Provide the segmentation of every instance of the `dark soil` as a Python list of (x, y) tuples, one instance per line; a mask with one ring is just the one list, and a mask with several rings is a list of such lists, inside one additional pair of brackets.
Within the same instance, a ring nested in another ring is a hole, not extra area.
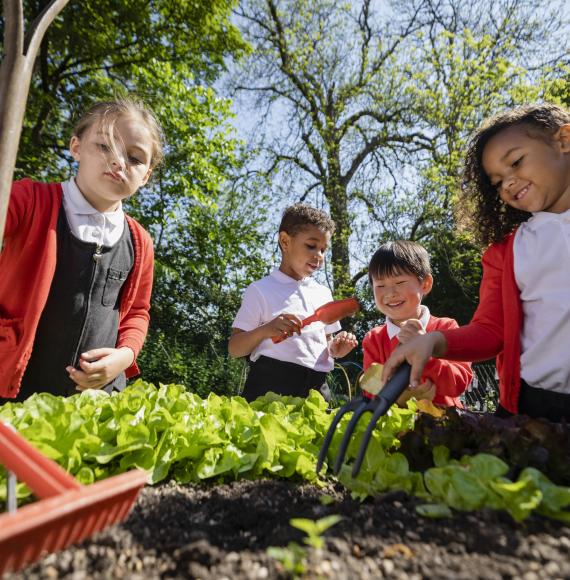
[[(199, 578), (203, 580), (290, 578), (290, 574), (282, 564), (269, 556), (266, 551), (269, 546), (287, 547), (289, 541), (302, 545), (303, 533), (289, 525), (290, 518), (318, 519), (337, 513), (344, 519), (325, 533), (325, 546), (322, 550), (308, 549), (303, 577), (345, 579), (368, 578), (431, 578), (468, 579), (521, 578), (528, 580), (543, 578), (570, 578), (570, 528), (545, 519), (531, 518), (523, 524), (515, 524), (506, 513), (487, 510), (475, 513), (457, 513), (452, 519), (426, 520), (415, 513), (416, 500), (402, 493), (393, 493), (360, 503), (352, 499), (345, 489), (334, 487), (322, 489), (306, 484), (298, 485), (289, 481), (267, 480), (263, 481), (243, 481), (209, 487), (185, 486), (174, 484), (144, 488), (127, 521), (78, 546), (44, 558), (41, 562), (9, 578), (51, 578), (64, 577), (77, 579), (138, 578)], [(333, 496), (333, 502), (325, 506), (321, 500), (323, 495)]]

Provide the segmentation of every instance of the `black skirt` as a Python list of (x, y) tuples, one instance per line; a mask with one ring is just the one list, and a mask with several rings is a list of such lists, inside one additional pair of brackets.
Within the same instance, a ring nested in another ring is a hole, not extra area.
[(309, 394), (310, 389), (317, 389), (328, 402), (330, 398), (330, 391), (326, 382), (327, 372), (320, 372), (295, 363), (282, 361), (261, 355), (255, 362), (250, 362), (250, 368), (242, 396), (249, 402), (271, 391), (281, 395), (305, 397)]
[[(561, 422), (563, 419), (570, 423), (570, 394), (560, 393), (530, 386), (522, 379), (519, 397), (519, 413), (534, 418), (544, 418), (554, 422)], [(495, 415), (504, 418), (513, 415), (500, 405)]]

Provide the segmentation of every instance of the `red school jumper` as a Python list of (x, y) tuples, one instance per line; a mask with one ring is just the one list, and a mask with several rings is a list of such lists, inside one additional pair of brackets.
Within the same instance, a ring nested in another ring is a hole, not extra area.
[(502, 241), (491, 245), (482, 256), (483, 274), (481, 283), (479, 304), (473, 317), (468, 325), (442, 332), (446, 339), (448, 347), (444, 357), (453, 360), (486, 360), (496, 356), (496, 364), (499, 377), (500, 401), (503, 408), (512, 413), (518, 413), (518, 403), (520, 392), (520, 358), (521, 350), (520, 333), (523, 322), (522, 304), (514, 273), (514, 231)]
[[(472, 379), (472, 372), (470, 362), (455, 362), (445, 359), (431, 358), (426, 365), (422, 377), (422, 381), (428, 379), (432, 381), (436, 387), (436, 393), (433, 402), (440, 405), (463, 407), (458, 397), (465, 391)], [(365, 371), (373, 362), (384, 364), (398, 344), (397, 336), (390, 340), (387, 329), (387, 325), (381, 325), (368, 332), (363, 340), (364, 364)], [(454, 319), (446, 318), (438, 318), (431, 315), (425, 332), (440, 331), (458, 328), (458, 324)]]
[[(16, 397), (32, 351), (37, 327), (48, 297), (56, 265), (56, 228), (63, 195), (61, 184), (45, 184), (25, 179), (13, 184), (5, 227), (4, 247), (0, 254), (0, 397), (11, 398)], [(132, 218), (126, 216), (132, 238), (134, 250), (134, 265), (123, 287), (119, 310), (119, 327), (116, 347), (130, 347), (136, 356), (134, 362), (125, 372), (128, 379), (140, 373), (135, 360), (142, 348), (148, 329), (154, 258), (152, 241), (147, 231)]]

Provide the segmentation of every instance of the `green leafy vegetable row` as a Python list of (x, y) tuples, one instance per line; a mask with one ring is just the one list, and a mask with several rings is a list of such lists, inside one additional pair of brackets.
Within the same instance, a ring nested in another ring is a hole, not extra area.
[[(240, 397), (222, 397), (212, 394), (204, 400), (179, 385), (162, 385), (157, 388), (140, 380), (121, 393), (112, 395), (92, 390), (66, 399), (39, 393), (20, 405), (9, 403), (0, 408), (0, 420), (10, 423), (42, 452), (56, 461), (85, 484), (138, 467), (148, 471), (151, 484), (170, 478), (182, 483), (198, 482), (210, 479), (260, 478), (265, 476), (294, 477), (320, 483), (315, 470), (318, 452), (332, 417), (323, 398), (315, 391), (306, 399), (268, 395), (250, 404)], [(351, 466), (367, 422), (361, 419), (355, 432), (339, 480), (357, 496), (364, 497), (391, 490), (404, 490), (425, 499), (427, 503), (417, 511), (433, 517), (450, 515), (449, 509), (472, 510), (487, 507), (507, 510), (518, 522), (534, 512), (570, 523), (570, 488), (556, 485), (532, 466), (522, 470), (515, 481), (508, 478), (509, 466), (498, 457), (484, 453), (464, 457), (460, 460), (451, 459), (449, 449), (441, 445), (433, 448), (433, 466), (423, 472), (411, 470), (406, 456), (398, 451), (402, 434), (413, 431), (417, 415), (415, 403), (411, 401), (406, 409), (393, 409), (380, 421), (371, 441), (358, 480), (350, 477)], [(344, 428), (349, 418), (345, 416), (332, 442), (329, 452), (329, 461), (336, 456)], [(5, 497), (5, 473), (0, 473), (0, 501)], [(20, 498), (29, 495), (27, 488), (20, 484), (18, 491)]]

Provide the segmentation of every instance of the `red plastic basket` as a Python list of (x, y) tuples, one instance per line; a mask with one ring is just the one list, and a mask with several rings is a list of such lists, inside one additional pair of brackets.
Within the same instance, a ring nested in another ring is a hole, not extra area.
[(140, 470), (135, 470), (86, 486), (80, 484), (57, 464), (43, 455), (12, 429), (0, 422), (0, 462), (19, 479), (27, 484), (39, 501), (21, 508), (14, 513), (0, 514), (0, 574), (17, 570), (51, 553), (83, 540), (91, 535), (123, 520), (128, 514), (140, 490), (147, 482), (147, 474)]

